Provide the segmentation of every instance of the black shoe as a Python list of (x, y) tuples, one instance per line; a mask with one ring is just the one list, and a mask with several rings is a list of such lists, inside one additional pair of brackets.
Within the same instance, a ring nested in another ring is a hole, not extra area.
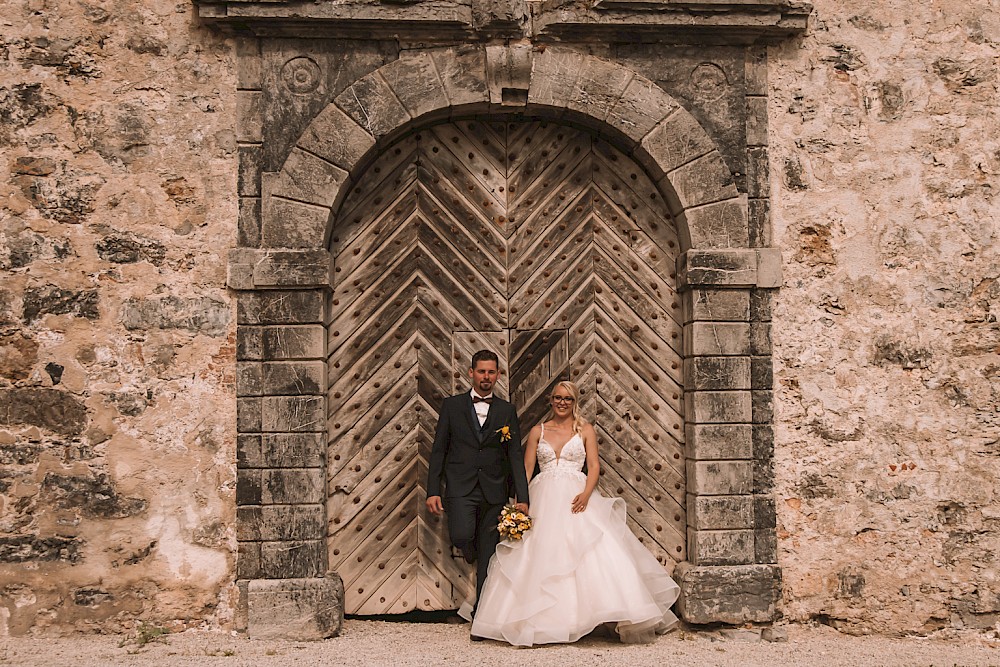
[(474, 642), (479, 642), (488, 640), (487, 639), (487, 638), (472, 634), (471, 636), (470, 634), (470, 640)]

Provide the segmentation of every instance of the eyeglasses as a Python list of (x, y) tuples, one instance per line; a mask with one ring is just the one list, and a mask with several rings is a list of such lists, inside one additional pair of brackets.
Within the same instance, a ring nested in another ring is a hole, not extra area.
[(564, 403), (572, 403), (576, 400), (572, 397), (560, 396), (553, 396), (552, 399), (553, 402)]

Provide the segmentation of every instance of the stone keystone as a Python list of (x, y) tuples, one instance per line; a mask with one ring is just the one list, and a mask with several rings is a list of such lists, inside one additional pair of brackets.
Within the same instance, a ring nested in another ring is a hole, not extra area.
[(503, 106), (523, 106), (527, 103), (532, 71), (533, 52), (530, 43), (505, 45), (488, 45), (485, 50), (487, 59), (486, 74), (491, 104)]

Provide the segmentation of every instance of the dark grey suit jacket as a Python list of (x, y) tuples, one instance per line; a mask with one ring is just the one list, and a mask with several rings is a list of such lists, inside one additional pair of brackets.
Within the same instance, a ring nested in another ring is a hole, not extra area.
[[(448, 498), (470, 495), (478, 482), (487, 501), (499, 505), (512, 495), (520, 502), (528, 503), (528, 491), (518, 419), (514, 405), (494, 396), (486, 421), (481, 429), (474, 410), (471, 394), (467, 392), (445, 399), (441, 407), (434, 441), (429, 461), (427, 496), (442, 496), (442, 483)], [(501, 429), (506, 426), (509, 430), (510, 438), (504, 440)]]

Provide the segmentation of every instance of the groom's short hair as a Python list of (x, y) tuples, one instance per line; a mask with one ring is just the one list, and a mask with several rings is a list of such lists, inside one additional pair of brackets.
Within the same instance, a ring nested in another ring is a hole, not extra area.
[(475, 368), (477, 363), (481, 361), (493, 361), (499, 370), (499, 359), (497, 354), (487, 349), (482, 349), (473, 354), (470, 368)]

